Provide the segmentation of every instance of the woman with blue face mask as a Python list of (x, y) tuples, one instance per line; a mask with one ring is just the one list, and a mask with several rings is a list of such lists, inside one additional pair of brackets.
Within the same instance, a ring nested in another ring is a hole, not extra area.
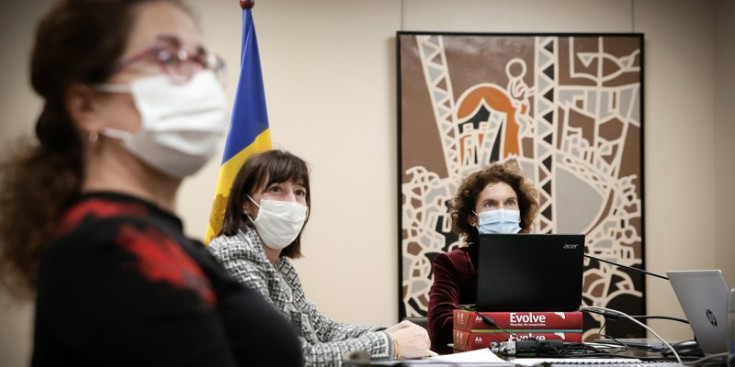
[(255, 292), (236, 283), (199, 242), (186, 237), (175, 206), (178, 189), (183, 179), (195, 173), (216, 153), (226, 126), (227, 102), (219, 80), (224, 64), (204, 47), (199, 30), (183, 2), (176, 0), (59, 0), (38, 25), (31, 63), (31, 81), (44, 106), (35, 126), (35, 141), (21, 146), (0, 168), (0, 279), (17, 291), (36, 296), (32, 366), (181, 366), (302, 365), (300, 346), (290, 323)]
[(260, 293), (296, 325), (306, 365), (312, 367), (340, 366), (345, 353), (364, 350), (373, 358), (380, 359), (416, 358), (425, 356), (429, 347), (429, 338), (425, 329), (408, 321), (404, 321), (387, 329), (377, 327), (348, 325), (331, 320), (307, 300), (298, 275), (290, 260), (301, 257), (301, 234), (310, 214), (311, 202), (308, 168), (302, 159), (284, 151), (273, 150), (250, 156), (235, 177), (228, 199), (222, 228), (218, 236), (207, 246), (211, 252), (238, 281)]
[(510, 162), (505, 164), (496, 163), (467, 177), (461, 184), (449, 206), (451, 214), (453, 232), (463, 239), (466, 246), (439, 255), (434, 259), (433, 266), (434, 281), (431, 287), (428, 314), (429, 331), (433, 350), (440, 353), (451, 352), (447, 345), (452, 342), (453, 312), (461, 304), (475, 304), (477, 280), (476, 268), (477, 260), (477, 239), (479, 234), (509, 234), (530, 232), (532, 224), (538, 210), (536, 191), (531, 183), (526, 180), (515, 163)]

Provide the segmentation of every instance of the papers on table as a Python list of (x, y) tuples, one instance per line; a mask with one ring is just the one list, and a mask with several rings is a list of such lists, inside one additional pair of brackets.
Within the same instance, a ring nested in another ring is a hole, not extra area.
[(471, 367), (480, 366), (499, 367), (524, 366), (536, 366), (540, 364), (569, 365), (624, 365), (636, 363), (638, 364), (642, 363), (640, 359), (626, 358), (517, 358), (507, 361), (499, 357), (487, 348), (470, 351), (438, 356), (422, 359), (415, 360), (389, 361), (373, 361), (370, 365), (383, 365), (420, 366), (429, 365), (438, 367), (445, 366), (464, 366)]
[(514, 366), (513, 362), (505, 361), (486, 348), (477, 350), (438, 356), (422, 359), (414, 360), (392, 361), (382, 361), (378, 363), (373, 362), (372, 365), (390, 365), (399, 364), (403, 366), (416, 366), (429, 365), (438, 367), (443, 366), (482, 366), (499, 367)]
[(621, 364), (642, 363), (641, 359), (629, 358), (517, 358), (512, 361), (517, 365), (528, 366), (534, 366), (542, 363), (549, 364), (560, 364), (583, 365), (591, 364), (598, 365), (605, 364), (603, 365), (613, 364), (617, 365)]

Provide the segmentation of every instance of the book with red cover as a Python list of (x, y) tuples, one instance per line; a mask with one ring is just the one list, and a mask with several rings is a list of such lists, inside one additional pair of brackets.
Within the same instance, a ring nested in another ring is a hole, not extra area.
[(453, 338), (454, 352), (468, 351), (490, 347), (492, 342), (501, 342), (511, 340), (526, 340), (534, 338), (541, 340), (560, 340), (566, 342), (582, 342), (582, 330), (577, 330), (573, 332), (569, 332), (566, 330), (539, 330), (538, 332), (525, 330), (507, 330), (513, 333), (512, 335), (499, 330), (478, 333), (474, 333), (460, 330), (453, 330)]
[[(500, 328), (521, 330), (528, 329), (562, 330), (579, 329), (583, 329), (583, 319), (582, 312), (577, 311), (571, 312), (551, 312), (533, 311), (511, 312), (478, 312), (458, 309), (453, 311), (453, 319), (454, 329), (464, 331), (491, 330), (496, 330)], [(493, 325), (485, 322), (479, 314), (481, 314), (493, 320), (497, 325)]]

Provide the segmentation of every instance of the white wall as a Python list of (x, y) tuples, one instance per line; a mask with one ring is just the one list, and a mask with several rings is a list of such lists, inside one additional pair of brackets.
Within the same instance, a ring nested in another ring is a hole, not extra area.
[[(397, 321), (397, 191), (395, 32), (417, 30), (492, 32), (645, 32), (645, 198), (646, 258), (648, 270), (662, 272), (673, 269), (723, 268), (731, 285), (735, 282), (734, 230), (729, 220), (735, 201), (733, 186), (733, 104), (735, 77), (730, 69), (735, 59), (733, 20), (735, 8), (729, 0), (642, 0), (620, 1), (592, 0), (465, 0), (449, 2), (435, 0), (375, 1), (282, 0), (258, 2), (254, 10), (274, 146), (293, 151), (312, 164), (313, 213), (305, 237), (305, 258), (296, 262), (309, 298), (327, 314), (340, 321), (361, 324), (390, 324)], [(3, 54), (0, 83), (0, 146), (5, 146), (30, 131), (41, 106), (28, 87), (27, 61), (34, 24), (51, 1), (7, 0), (0, 5), (0, 44)], [(240, 14), (236, 1), (191, 1), (210, 47), (223, 55), (231, 66), (227, 92), (232, 101), (239, 72)], [(12, 304), (0, 293), (0, 366), (24, 366), (30, 349), (31, 308), (26, 304)], [(191, 236), (204, 236), (218, 165), (214, 161), (182, 187), (178, 206)], [(651, 278), (648, 282), (648, 314), (683, 316), (667, 282)], [(650, 323), (666, 337), (690, 338), (688, 327), (667, 322)]]

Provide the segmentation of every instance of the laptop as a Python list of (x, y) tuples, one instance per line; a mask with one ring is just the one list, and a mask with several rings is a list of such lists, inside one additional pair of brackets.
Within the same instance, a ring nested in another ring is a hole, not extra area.
[(484, 234), (479, 236), (477, 271), (478, 275), (476, 307), (478, 311), (548, 311), (565, 312), (578, 310), (581, 304), (582, 292), (583, 260), (585, 236), (580, 234)]
[(727, 284), (720, 270), (696, 270), (694, 271), (671, 271), (667, 272), (668, 277), (677, 298), (692, 329), (701, 350), (707, 355), (727, 352), (727, 328), (728, 321), (726, 311), (728, 288)]

